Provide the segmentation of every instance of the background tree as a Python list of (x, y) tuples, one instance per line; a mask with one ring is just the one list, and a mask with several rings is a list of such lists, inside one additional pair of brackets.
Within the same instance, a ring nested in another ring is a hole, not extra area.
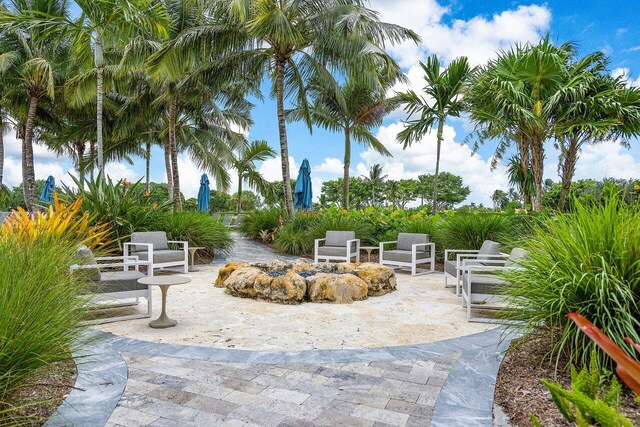
[(370, 186), (371, 192), (371, 206), (376, 206), (378, 202), (377, 191), (382, 188), (383, 184), (387, 177), (387, 175), (383, 173), (383, 166), (379, 164), (375, 164), (370, 167), (369, 174), (368, 176), (361, 176), (366, 183)]
[(399, 180), (387, 180), (384, 185), (384, 192), (388, 201), (389, 201), (394, 208), (404, 209), (406, 205), (416, 199), (416, 181), (409, 179), (403, 179)]
[[(433, 185), (432, 210), (437, 213), (438, 178), (440, 162), (441, 148), (443, 137), (443, 127), (448, 117), (459, 117), (464, 108), (464, 90), (466, 82), (474, 72), (466, 57), (455, 58), (445, 70), (441, 71), (440, 64), (437, 56), (433, 55), (424, 62), (420, 62), (426, 84), (423, 89), (425, 96), (420, 96), (412, 90), (397, 95), (395, 101), (401, 103), (408, 116), (405, 128), (398, 134), (397, 139), (405, 148), (420, 140), (437, 125), (436, 147), (436, 162)], [(412, 119), (415, 114), (418, 118)]]
[(257, 169), (255, 163), (257, 161), (263, 161), (276, 157), (276, 152), (263, 140), (256, 140), (240, 148), (239, 152), (231, 161), (231, 166), (238, 172), (238, 190), (236, 194), (236, 212), (240, 213), (242, 209), (243, 182), (246, 181), (249, 186), (257, 190), (263, 195), (270, 191), (271, 187)]
[(494, 209), (499, 210), (504, 210), (507, 206), (509, 203), (509, 199), (508, 195), (505, 191), (498, 189), (496, 189), (492, 195), (491, 198), (494, 204)]
[[(470, 193), (469, 187), (464, 185), (462, 177), (446, 172), (441, 172), (438, 178), (438, 187), (436, 197), (437, 197), (436, 204), (437, 210), (448, 209), (452, 209), (457, 205), (464, 202)], [(433, 193), (423, 190), (426, 188), (432, 189), (435, 184), (436, 179), (435, 175), (421, 175), (416, 183), (417, 195), (425, 194), (425, 200), (433, 206)]]
[[(311, 88), (313, 103), (311, 110), (311, 115), (313, 122), (323, 128), (336, 132), (344, 132), (344, 147), (342, 205), (344, 209), (349, 209), (349, 192), (351, 153), (351, 143), (352, 139), (364, 146), (386, 156), (391, 155), (381, 142), (373, 135), (372, 129), (381, 125), (384, 117), (392, 108), (392, 104), (385, 99), (385, 94), (392, 81), (386, 82), (380, 87), (373, 89), (354, 76), (350, 76), (346, 82), (338, 87), (325, 87), (320, 84), (314, 84)], [(288, 118), (295, 120), (303, 119), (304, 107), (290, 112)]]

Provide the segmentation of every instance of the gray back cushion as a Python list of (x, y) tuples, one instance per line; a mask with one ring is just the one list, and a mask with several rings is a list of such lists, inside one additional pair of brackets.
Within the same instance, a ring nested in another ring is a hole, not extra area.
[(354, 231), (327, 231), (325, 238), (325, 245), (328, 246), (347, 247), (347, 240), (352, 240), (356, 239)]
[(77, 272), (84, 277), (89, 280), (96, 281), (100, 281), (100, 271), (97, 262), (93, 253), (86, 245), (82, 245), (76, 250), (76, 254), (77, 264), (82, 266), (89, 265), (96, 265), (96, 268), (79, 269)]
[(479, 251), (479, 255), (500, 255), (500, 243), (489, 240), (485, 240), (482, 245)]
[(518, 265), (519, 261), (520, 261), (527, 257), (528, 253), (524, 249), (518, 248), (513, 248), (505, 263), (505, 266), (510, 267), (512, 267)]
[[(429, 234), (407, 233), (399, 233), (397, 240), (397, 250), (406, 250), (411, 251), (414, 244), (423, 244), (429, 242)], [(417, 248), (417, 251), (425, 251), (426, 247), (422, 246)]]
[[(148, 243), (153, 244), (153, 250), (163, 250), (168, 249), (168, 244), (167, 239), (166, 232), (162, 231), (156, 231), (152, 232), (136, 232), (132, 233), (131, 238), (131, 243)], [(148, 247), (142, 246), (134, 246), (133, 251), (146, 251)]]

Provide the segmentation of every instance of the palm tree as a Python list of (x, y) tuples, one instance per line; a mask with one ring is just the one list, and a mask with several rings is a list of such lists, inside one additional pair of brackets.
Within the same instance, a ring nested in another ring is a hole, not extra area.
[[(55, 93), (55, 74), (57, 66), (64, 61), (64, 53), (65, 43), (52, 43), (42, 28), (35, 27), (14, 26), (3, 28), (0, 67), (10, 91), (15, 104), (17, 99), (26, 98), (26, 113), (21, 105), (16, 112), (20, 125), (22, 144), (22, 164), (23, 190), (27, 211), (36, 210), (35, 179), (33, 146), (38, 107), (42, 98), (54, 99)], [(18, 16), (22, 15), (35, 16), (46, 13), (59, 18), (66, 18), (66, 2), (62, 0), (46, 0), (44, 1), (31, 1), (13, 2), (11, 9), (2, 12), (11, 16)]]
[(214, 3), (209, 14), (212, 18), (210, 25), (197, 29), (176, 40), (171, 49), (175, 62), (186, 61), (196, 56), (209, 55), (213, 60), (231, 54), (242, 58), (251, 70), (257, 70), (271, 78), (273, 83), (272, 93), (276, 100), (285, 205), (288, 213), (293, 215), (293, 199), (291, 194), (288, 147), (285, 117), (285, 102), (287, 98), (294, 100), (296, 105), (303, 109), (305, 121), (311, 130), (312, 123), (307, 96), (307, 84), (312, 81), (321, 81), (323, 86), (333, 87), (336, 92), (339, 86), (330, 72), (334, 71), (349, 75), (358, 75), (372, 87), (376, 87), (379, 69), (387, 70), (390, 75), (397, 75), (399, 67), (384, 51), (385, 42), (398, 43), (407, 39), (418, 41), (418, 36), (414, 32), (398, 26), (380, 22), (377, 13), (364, 7), (361, 0), (283, 0), (275, 1), (253, 0), (222, 0)]
[(375, 206), (376, 202), (376, 188), (382, 186), (388, 175), (383, 175), (383, 166), (379, 164), (375, 164), (370, 168), (369, 175), (370, 176), (362, 175), (363, 180), (371, 185), (372, 193), (371, 206)]
[(509, 183), (511, 187), (516, 189), (523, 199), (525, 207), (527, 206), (532, 207), (533, 196), (535, 192), (535, 184), (533, 180), (533, 174), (531, 166), (528, 162), (525, 164), (526, 168), (524, 168), (521, 160), (518, 155), (514, 155), (509, 160), (507, 166), (507, 175), (509, 179)]
[[(392, 155), (379, 140), (372, 134), (371, 129), (380, 126), (385, 115), (392, 109), (390, 104), (385, 98), (386, 90), (389, 86), (388, 82), (375, 91), (355, 78), (351, 77), (335, 91), (333, 87), (329, 88), (318, 85), (312, 85), (310, 89), (314, 103), (311, 108), (311, 116), (314, 123), (323, 128), (334, 131), (340, 131), (344, 133), (344, 166), (342, 200), (343, 209), (349, 209), (349, 186), (351, 151), (351, 139), (383, 155), (390, 156)], [(303, 119), (304, 109), (297, 109), (287, 113), (287, 119), (299, 120)]]
[(542, 210), (544, 158), (544, 145), (554, 134), (554, 115), (559, 102), (564, 102), (563, 95), (570, 92), (582, 83), (581, 79), (566, 79), (570, 66), (570, 59), (575, 56), (575, 47), (571, 42), (557, 46), (553, 45), (548, 36), (536, 45), (517, 46), (506, 52), (500, 52), (497, 58), (489, 63), (472, 81), (469, 95), (471, 118), (476, 123), (480, 142), (500, 137), (495, 158), (499, 159), (513, 140), (517, 143), (522, 172), (528, 173), (530, 166), (535, 188), (534, 210), (538, 211)]
[(241, 210), (241, 200), (244, 180), (252, 187), (264, 194), (269, 191), (271, 187), (269, 182), (265, 180), (256, 168), (254, 162), (258, 161), (262, 161), (273, 158), (278, 154), (270, 147), (266, 141), (262, 140), (257, 140), (243, 146), (239, 151), (238, 155), (231, 160), (231, 166), (238, 172), (238, 185), (236, 210), (239, 214)]
[(559, 169), (561, 180), (561, 189), (557, 209), (563, 210), (568, 196), (580, 152), (584, 144), (601, 142), (606, 139), (617, 140), (635, 135), (640, 131), (640, 89), (627, 87), (622, 78), (614, 78), (608, 74), (606, 68), (608, 61), (602, 52), (595, 52), (572, 64), (566, 77), (568, 80), (579, 79), (581, 84), (571, 86), (569, 91), (558, 93), (563, 98), (557, 102), (555, 133), (557, 147), (561, 151)]
[[(397, 95), (396, 101), (402, 103), (404, 110), (408, 116), (405, 128), (398, 134), (397, 139), (406, 148), (430, 132), (437, 123), (437, 135), (436, 164), (433, 183), (433, 212), (437, 211), (438, 178), (444, 125), (448, 117), (459, 117), (464, 107), (464, 88), (467, 81), (476, 70), (470, 66), (467, 57), (456, 58), (451, 62), (446, 70), (442, 71), (437, 56), (433, 55), (427, 59), (426, 63), (420, 62), (420, 66), (424, 70), (426, 85), (423, 90), (426, 96), (420, 96), (411, 90)], [(412, 115), (419, 115), (419, 118), (412, 119)]]

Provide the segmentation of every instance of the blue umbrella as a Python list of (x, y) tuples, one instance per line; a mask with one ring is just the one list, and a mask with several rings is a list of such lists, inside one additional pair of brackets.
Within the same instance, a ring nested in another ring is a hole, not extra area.
[(39, 199), (40, 202), (51, 203), (53, 202), (53, 198), (55, 187), (55, 180), (53, 176), (49, 176), (46, 181), (43, 189)]
[(300, 168), (295, 187), (295, 209), (312, 210), (312, 186), (310, 174), (311, 170), (308, 160), (304, 159)]
[(210, 195), (209, 180), (207, 174), (202, 174), (200, 182), (200, 186), (198, 194), (198, 210), (204, 212), (209, 212), (209, 203)]

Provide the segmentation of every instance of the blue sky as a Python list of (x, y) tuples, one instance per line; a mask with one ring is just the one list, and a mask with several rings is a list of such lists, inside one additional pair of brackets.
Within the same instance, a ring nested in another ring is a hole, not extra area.
[[(457, 56), (466, 55), (474, 65), (482, 64), (499, 48), (505, 48), (515, 42), (535, 41), (547, 33), (557, 42), (575, 41), (582, 55), (599, 49), (609, 55), (611, 73), (627, 75), (630, 84), (640, 85), (640, 9), (632, 1), (568, 1), (556, 0), (543, 3), (459, 0), (450, 2), (431, 0), (371, 0), (371, 7), (381, 12), (381, 19), (409, 27), (421, 35), (423, 42), (418, 46), (408, 43), (388, 49), (409, 77), (411, 87), (418, 90), (423, 82), (417, 64), (435, 52), (445, 64)], [(486, 146), (473, 156), (464, 141), (470, 129), (464, 118), (447, 122), (441, 169), (462, 176), (473, 192), (467, 201), (490, 203), (490, 196), (496, 188), (508, 188), (503, 166), (491, 172), (489, 165), (493, 147)], [(351, 167), (353, 176), (365, 173), (373, 163), (381, 163), (390, 178), (406, 178), (433, 172), (435, 160), (434, 135), (429, 135), (405, 152), (393, 141), (401, 126), (402, 114), (394, 112), (375, 133), (393, 154), (393, 158), (384, 158), (359, 146), (353, 147)], [(305, 157), (309, 159), (314, 179), (314, 192), (318, 195), (322, 181), (340, 176), (342, 170), (343, 136), (316, 129), (311, 136), (303, 124), (290, 124), (288, 130), (291, 163), (296, 169)], [(638, 139), (630, 141), (633, 148), (626, 150), (613, 141), (586, 148), (578, 165), (577, 178), (640, 178), (640, 146)], [(249, 132), (249, 139), (264, 139), (277, 149), (278, 139), (275, 103), (268, 98), (269, 86), (264, 84), (265, 101), (256, 101), (252, 116), (255, 123)], [(36, 149), (36, 177), (45, 179), (50, 173), (62, 181), (72, 166), (68, 159), (58, 158), (41, 147)], [(200, 172), (186, 156), (181, 156), (179, 163), (182, 190), (188, 198), (196, 195)], [(9, 136), (7, 142), (6, 180), (10, 186), (20, 183), (19, 145)], [(132, 164), (110, 164), (106, 170), (115, 178), (137, 179), (143, 176), (144, 164), (139, 158)], [(152, 180), (165, 182), (163, 156), (158, 149), (152, 156)], [(549, 144), (546, 158), (545, 177), (557, 180), (557, 154)], [(280, 179), (279, 157), (260, 166), (269, 180)]]

